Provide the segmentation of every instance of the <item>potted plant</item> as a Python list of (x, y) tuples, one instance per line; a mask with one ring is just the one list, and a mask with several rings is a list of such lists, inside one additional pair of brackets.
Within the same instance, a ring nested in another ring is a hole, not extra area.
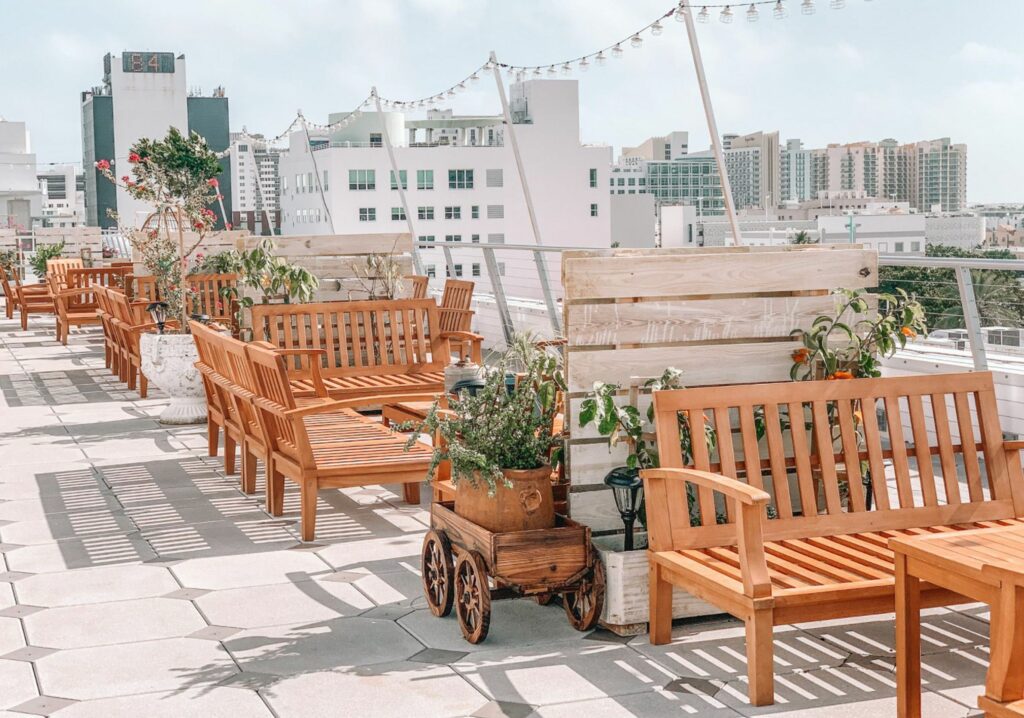
[(349, 264), (353, 271), (357, 289), (348, 291), (351, 300), (353, 292), (364, 292), (369, 300), (386, 299), (396, 299), (401, 295), (404, 270), (401, 264), (392, 254), (382, 253), (373, 253), (366, 256), (362, 263), (353, 261)]
[(47, 262), (51, 259), (58, 258), (62, 256), (65, 246), (65, 242), (63, 239), (57, 243), (45, 245), (38, 245), (29, 261), (31, 267), (35, 276), (39, 282), (46, 282)]
[(129, 171), (117, 179), (109, 160), (98, 160), (96, 170), (134, 198), (152, 204), (153, 212), (142, 228), (119, 224), (120, 229), (155, 280), (162, 307), (168, 321), (168, 332), (144, 332), (140, 338), (141, 369), (147, 378), (170, 396), (170, 403), (160, 417), (161, 422), (174, 424), (201, 423), (207, 418), (202, 381), (194, 365), (198, 357), (188, 326), (186, 294), (190, 289), (186, 279), (196, 252), (216, 223), (216, 214), (209, 206), (223, 206), (216, 176), (222, 171), (217, 156), (196, 132), (185, 137), (173, 126), (163, 140), (143, 138), (130, 147), (127, 159)]
[[(449, 397), (446, 409), (441, 401), (435, 402), (422, 423), (410, 438), (410, 445), (424, 431), (435, 437), (435, 447), (428, 477), (432, 480), (443, 465), (456, 488), (455, 513), (493, 532), (548, 528), (555, 524), (551, 477), (552, 450), (562, 445), (562, 435), (552, 432), (558, 409), (558, 392), (564, 385), (557, 358), (527, 341), (516, 341), (487, 374), (475, 392), (464, 390)], [(515, 381), (505, 381), (511, 374)]]

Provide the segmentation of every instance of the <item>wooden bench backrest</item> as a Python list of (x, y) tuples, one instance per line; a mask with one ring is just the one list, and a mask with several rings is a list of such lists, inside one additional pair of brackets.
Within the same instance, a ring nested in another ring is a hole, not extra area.
[(259, 429), (260, 438), (265, 442), (260, 416), (248, 399), (254, 395), (259, 395), (259, 388), (250, 362), (246, 352), (246, 344), (227, 335), (200, 325), (200, 330), (193, 328), (193, 334), (201, 333), (217, 346), (219, 351), (212, 356), (217, 363), (213, 368), (231, 383), (230, 393), (242, 431), (248, 434), (252, 431), (252, 424), (256, 424)]
[(199, 362), (203, 365), (200, 369), (205, 391), (210, 405), (224, 417), (229, 416), (229, 408), (232, 404), (232, 398), (227, 388), (222, 384), (216, 381), (212, 373), (224, 375), (226, 360), (221, 343), (217, 341), (219, 336), (217, 332), (195, 321), (188, 323), (196, 346)]
[(84, 267), (84, 261), (80, 258), (56, 258), (47, 260), (46, 271), (47, 277), (54, 276), (61, 285), (65, 284), (67, 274), (70, 269), (80, 269)]
[[(188, 315), (203, 314), (209, 316), (211, 320), (221, 322), (232, 322), (231, 300), (222, 296), (222, 292), (225, 288), (237, 286), (238, 274), (198, 274), (190, 275), (187, 280), (192, 293), (186, 297)], [(151, 275), (136, 276), (131, 274), (132, 297), (137, 300), (157, 301), (159, 294), (155, 277)]]
[(408, 292), (409, 298), (416, 299), (422, 299), (427, 298), (429, 286), (429, 277), (425, 275), (407, 275), (402, 278), (408, 284)]
[(256, 394), (264, 402), (255, 408), (260, 417), (260, 423), (269, 444), (268, 449), (280, 452), (301, 466), (312, 468), (313, 462), (309, 441), (301, 422), (293, 422), (281, 415), (285, 411), (296, 408), (284, 357), (262, 342), (245, 344), (245, 352), (249, 362), (249, 367), (257, 388)]
[[(411, 373), (442, 370), (449, 362), (449, 345), (434, 328), (438, 326), (438, 307), (432, 299), (402, 299), (329, 302), (293, 305), (285, 304), (257, 304), (252, 307), (252, 322), (255, 340), (268, 342), (276, 347), (287, 349), (310, 348), (326, 350), (320, 364), (323, 375), (376, 375), (394, 373)], [(301, 376), (299, 359), (290, 357), (288, 365), (294, 377)]]
[(97, 308), (97, 301), (94, 290), (95, 286), (106, 287), (123, 287), (125, 277), (130, 271), (130, 267), (102, 268), (69, 268), (65, 275), (64, 290), (83, 290), (80, 294), (64, 295), (63, 305), (67, 312), (79, 312)]
[(18, 277), (17, 270), (11, 266), (10, 270), (0, 266), (0, 286), (2, 286), (3, 292), (8, 301), (12, 300), (16, 293), (16, 288), (18, 281)]
[(472, 316), (471, 303), (475, 283), (471, 281), (452, 279), (446, 279), (440, 307), (440, 331), (469, 331)]
[(130, 289), (129, 293), (132, 298), (137, 300), (156, 301), (159, 293), (157, 289), (156, 280), (155, 276), (149, 275), (134, 275), (129, 275), (126, 283)]
[[(667, 468), (690, 468), (722, 474), (770, 492), (776, 517), (765, 521), (765, 540), (939, 525), (1014, 517), (1012, 483), (1019, 480), (1008, 472), (991, 373), (981, 372), (890, 378), (724, 386), (656, 392), (653, 396), (660, 466)], [(736, 531), (718, 522), (732, 522), (731, 507), (709, 489), (691, 487), (695, 500), (689, 510), (684, 481), (658, 479), (648, 483), (647, 508), (652, 549), (660, 550), (733, 544)], [(835, 465), (844, 463), (848, 474), (848, 500), (843, 502)], [(862, 461), (872, 479), (870, 502), (862, 478)], [(692, 459), (684, 459), (681, 441), (689, 434)], [(890, 495), (883, 475), (895, 475), (895, 491)], [(881, 427), (887, 425), (891, 446), (884, 444)], [(911, 429), (904, 432), (904, 417)], [(963, 473), (966, 487), (957, 479)]]

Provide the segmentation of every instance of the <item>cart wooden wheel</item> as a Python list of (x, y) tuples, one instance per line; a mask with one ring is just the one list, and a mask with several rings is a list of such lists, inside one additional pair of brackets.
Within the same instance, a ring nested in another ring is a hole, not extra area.
[(488, 634), (491, 610), (491, 596), (486, 565), (480, 554), (475, 551), (459, 552), (455, 568), (455, 612), (465, 640), (473, 644), (481, 643)]
[(421, 553), (421, 569), (423, 588), (428, 605), (434, 616), (441, 617), (447, 616), (452, 610), (454, 591), (454, 576), (452, 552), (449, 540), (443, 531), (429, 530), (425, 536)]
[(563, 593), (563, 605), (570, 623), (577, 631), (585, 631), (594, 627), (600, 617), (603, 605), (605, 588), (605, 575), (602, 562), (595, 554), (591, 571), (583, 577), (575, 590)]

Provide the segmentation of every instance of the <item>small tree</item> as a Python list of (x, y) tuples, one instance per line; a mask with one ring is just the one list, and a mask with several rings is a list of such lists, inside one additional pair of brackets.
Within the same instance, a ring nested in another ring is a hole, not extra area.
[[(179, 318), (182, 331), (188, 332), (186, 293), (190, 291), (186, 281), (191, 258), (216, 223), (216, 214), (209, 206), (216, 203), (223, 207), (217, 176), (221, 170), (217, 156), (208, 146), (204, 138), (194, 131), (187, 137), (172, 126), (164, 140), (141, 139), (131, 146), (128, 156), (130, 173), (117, 178), (109, 161), (104, 159), (96, 162), (96, 170), (135, 199), (150, 203), (155, 208), (145, 227), (123, 226), (115, 212), (111, 214), (132, 246), (140, 254), (143, 263), (154, 276), (162, 300), (168, 304), (168, 315)], [(185, 234), (190, 228), (198, 238), (187, 246)]]

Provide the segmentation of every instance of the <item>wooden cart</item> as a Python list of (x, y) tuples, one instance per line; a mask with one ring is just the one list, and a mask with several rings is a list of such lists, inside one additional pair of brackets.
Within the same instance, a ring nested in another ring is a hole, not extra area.
[(533, 597), (541, 604), (547, 604), (555, 594), (560, 594), (570, 624), (580, 632), (596, 626), (602, 610), (605, 582), (603, 566), (591, 545), (590, 529), (562, 515), (556, 515), (556, 526), (549, 529), (494, 533), (457, 515), (451, 502), (436, 502), (432, 505), (431, 530), (425, 535), (421, 557), (422, 578), (425, 596), (432, 613), (439, 618), (448, 615), (454, 607), (464, 638), (474, 644), (484, 641), (488, 633), (492, 600), (524, 596)]

